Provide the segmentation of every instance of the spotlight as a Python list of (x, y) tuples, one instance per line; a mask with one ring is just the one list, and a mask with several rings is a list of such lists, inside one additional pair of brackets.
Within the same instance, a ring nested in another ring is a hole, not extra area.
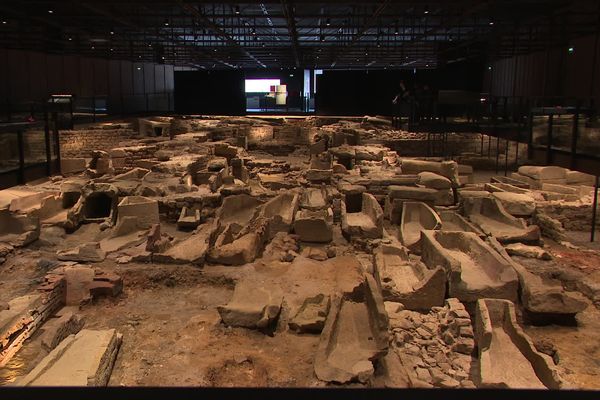
[(570, 54), (574, 53), (574, 47), (572, 46), (571, 45), (568, 49), (568, 53)]
[(168, 19), (165, 19), (164, 24), (165, 26), (169, 26), (169, 22)]
[(112, 29), (110, 32), (110, 35), (114, 35), (115, 33)]
[(110, 48), (111, 53), (113, 51), (115, 50), (112, 48)]
[[(139, 72), (141, 69), (141, 67), (138, 66), (137, 69)], [(141, 56), (140, 55), (140, 57), (141, 57)]]
[(490, 21), (489, 24), (491, 26), (495, 25), (494, 24), (494, 21)]
[(50, 14), (53, 14), (54, 12), (54, 11), (50, 9), (49, 11), (48, 9), (48, 13)]
[(235, 14), (238, 15), (240, 14), (240, 8), (239, 6), (235, 6)]
[(70, 37), (69, 36), (68, 41), (72, 41), (72, 37)]
[(324, 35), (320, 35), (320, 41), (324, 41), (325, 40), (325, 36)]
[(490, 64), (488, 67), (488, 70), (492, 70), (492, 66)]
[(330, 27), (329, 26), (331, 25), (331, 21), (330, 18), (327, 18), (326, 22), (326, 26)]
[(429, 13), (429, 9), (427, 5), (426, 5), (424, 10), (424, 14), (428, 14)]
[(2, 23), (3, 24), (7, 24), (7, 21), (3, 20)]
[(251, 31), (252, 35), (256, 35), (256, 31), (255, 28), (252, 28)]

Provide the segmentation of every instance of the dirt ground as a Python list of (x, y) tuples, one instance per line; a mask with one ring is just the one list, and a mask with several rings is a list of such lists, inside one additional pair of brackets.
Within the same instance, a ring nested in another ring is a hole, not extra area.
[[(236, 279), (243, 274), (246, 267), (219, 267), (207, 266), (202, 269), (191, 266), (130, 263), (125, 265), (119, 265), (108, 259), (94, 266), (122, 275), (124, 282), (124, 293), (115, 299), (101, 299), (81, 308), (86, 328), (95, 329), (116, 328), (123, 336), (123, 344), (118, 354), (109, 385), (114, 386), (190, 386), (307, 387), (324, 386), (314, 376), (313, 363), (319, 335), (298, 334), (280, 328), (271, 336), (252, 330), (241, 328), (228, 328), (221, 324), (216, 307), (228, 302), (232, 295)], [(557, 347), (566, 387), (576, 388), (600, 389), (600, 341), (597, 334), (600, 329), (600, 311), (592, 305), (577, 317), (578, 326), (525, 326), (525, 330), (533, 340), (548, 339)], [(44, 259), (53, 260), (53, 252), (28, 249), (17, 257), (11, 257), (0, 269), (0, 302), (31, 292), (46, 272)], [(0, 372), (0, 384), (8, 384), (27, 372), (47, 354), (39, 347), (41, 329)], [(530, 269), (537, 264), (538, 271), (547, 261), (519, 259)], [(552, 265), (568, 270), (576, 268), (556, 257)]]

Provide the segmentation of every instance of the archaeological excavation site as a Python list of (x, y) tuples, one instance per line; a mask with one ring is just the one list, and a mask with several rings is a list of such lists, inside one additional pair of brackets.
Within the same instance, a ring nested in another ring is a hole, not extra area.
[[(600, 247), (596, 233), (600, 155), (600, 124), (597, 119), (600, 73), (596, 2), (530, 1), (519, 2), (462, 1), (425, 5), (419, 1), (354, 4), (287, 2), (205, 4), (180, 1), (153, 3), (97, 1), (68, 5), (54, 1), (23, 1), (0, 15), (0, 99), (0, 189), (0, 391), (48, 387), (338, 388), (415, 390), (434, 393), (486, 390), (588, 391), (600, 389)], [(570, 9), (561, 41), (546, 32), (535, 9), (544, 6), (549, 18)], [(10, 47), (9, 34), (39, 38), (37, 47)], [(526, 25), (516, 25), (501, 9), (520, 6)], [(18, 23), (31, 20), (45, 29), (21, 31)]]

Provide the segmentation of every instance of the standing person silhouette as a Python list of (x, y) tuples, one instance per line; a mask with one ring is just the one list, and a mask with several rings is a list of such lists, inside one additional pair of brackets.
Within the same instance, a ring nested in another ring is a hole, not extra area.
[(403, 112), (408, 104), (410, 94), (403, 79), (402, 81), (400, 79), (398, 92), (392, 101), (393, 105), (393, 110), (392, 125), (394, 129), (401, 129), (401, 120)]

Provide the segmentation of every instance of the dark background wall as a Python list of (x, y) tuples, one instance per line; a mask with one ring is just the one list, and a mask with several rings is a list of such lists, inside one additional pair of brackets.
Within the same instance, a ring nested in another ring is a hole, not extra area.
[(303, 88), (303, 70), (260, 69), (262, 70), (230, 71), (175, 71), (175, 112), (185, 114), (241, 115), (245, 115), (246, 111), (245, 84), (245, 79), (280, 79), (282, 84), (286, 84), (290, 102), (298, 100)]
[(51, 94), (73, 94), (80, 98), (98, 96), (107, 96), (107, 103), (110, 112), (119, 113), (138, 112), (145, 111), (147, 107), (152, 111), (168, 111), (173, 108), (172, 94), (174, 89), (174, 67), (170, 65), (86, 57), (49, 54), (38, 52), (7, 49), (0, 49), (0, 107), (5, 107), (9, 104), (13, 106), (26, 102), (43, 101)]
[(404, 80), (409, 89), (413, 91), (416, 84), (427, 85), (435, 92), (442, 90), (463, 90), (479, 92), (481, 90), (483, 61), (458, 62), (441, 66), (435, 69), (409, 70), (333, 71), (325, 71), (317, 79), (316, 108), (317, 114), (324, 115), (388, 115), (392, 114), (392, 100), (398, 91), (400, 80)]
[[(574, 40), (559, 47), (551, 48), (529, 54), (498, 60), (491, 63), (492, 69), (485, 68), (484, 82), (483, 89), (493, 95), (502, 96), (545, 96), (549, 97), (560, 96), (583, 98), (600, 97), (600, 41), (596, 35), (591, 35)], [(567, 52), (569, 45), (574, 47), (574, 53)]]
[(227, 71), (176, 71), (175, 76), (175, 112), (183, 114), (245, 115), (244, 75), (242, 71), (235, 70)]

